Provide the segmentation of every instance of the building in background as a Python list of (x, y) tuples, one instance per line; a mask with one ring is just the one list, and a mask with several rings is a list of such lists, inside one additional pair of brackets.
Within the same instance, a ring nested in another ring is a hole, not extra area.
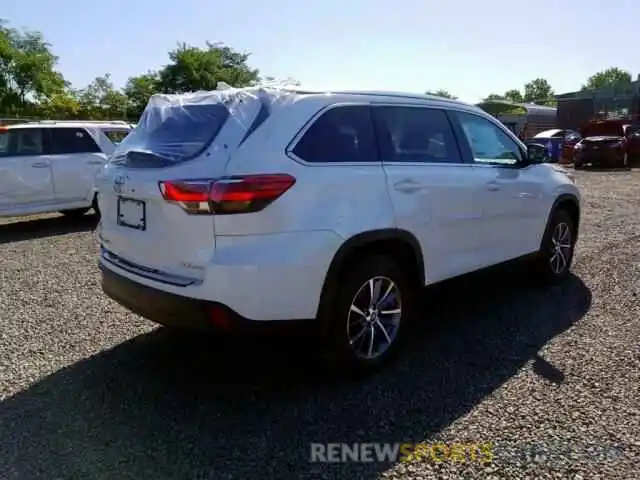
[(640, 74), (635, 82), (618, 86), (593, 90), (585, 90), (557, 95), (557, 128), (578, 130), (593, 120), (627, 120), (636, 124), (640, 119)]
[(495, 117), (523, 140), (529, 140), (539, 133), (547, 130), (556, 128), (556, 121), (557, 113), (555, 107), (544, 106), (533, 104), (520, 104), (511, 102), (504, 100), (492, 100), (483, 102), (477, 104), (478, 107)]

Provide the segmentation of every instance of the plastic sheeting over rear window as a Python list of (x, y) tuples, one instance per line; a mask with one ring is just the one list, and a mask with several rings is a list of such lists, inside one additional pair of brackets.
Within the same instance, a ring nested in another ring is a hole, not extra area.
[[(221, 90), (172, 95), (156, 94), (151, 97), (137, 125), (131, 132), (117, 147), (112, 162), (117, 163), (125, 163), (133, 167), (147, 167), (154, 168), (172, 165), (196, 158), (209, 150), (223, 131), (226, 132), (224, 146), (227, 154), (242, 144), (270, 115), (274, 104), (293, 101), (297, 95), (294, 91), (271, 87), (258, 87), (238, 88), (227, 87)], [(214, 153), (212, 160), (220, 156)]]

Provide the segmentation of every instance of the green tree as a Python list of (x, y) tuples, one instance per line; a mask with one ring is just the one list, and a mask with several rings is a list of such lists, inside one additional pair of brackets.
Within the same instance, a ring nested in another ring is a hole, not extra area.
[(38, 105), (36, 116), (48, 119), (76, 119), (81, 112), (81, 106), (75, 96), (73, 91), (66, 91), (61, 93), (52, 95)]
[(450, 99), (454, 99), (454, 100), (458, 98), (449, 92), (445, 89), (439, 89), (435, 91), (427, 91), (426, 94), (431, 95), (442, 97)]
[(55, 70), (58, 59), (50, 50), (50, 46), (44, 39), (41, 33), (34, 31), (21, 31), (9, 27), (6, 21), (0, 20), (0, 111), (6, 114), (22, 114), (33, 111), (37, 104), (63, 92), (67, 85), (61, 73)]
[(202, 90), (214, 90), (220, 81), (234, 87), (242, 87), (257, 83), (259, 79), (259, 71), (250, 67), (248, 61), (250, 54), (238, 52), (223, 44), (207, 42), (205, 48), (200, 48), (181, 43), (178, 48), (168, 53), (171, 63), (163, 68), (159, 73), (161, 91), (168, 93), (181, 93)]
[(546, 79), (542, 78), (537, 78), (525, 84), (523, 99), (525, 103), (534, 103), (540, 105), (551, 105), (555, 103), (555, 95), (553, 89)]
[(499, 94), (491, 93), (493, 94), (490, 94), (482, 100), (483, 102), (498, 101), (502, 100), (506, 100), (504, 96)]
[(124, 88), (124, 93), (128, 100), (128, 116), (131, 118), (139, 118), (147, 104), (149, 99), (153, 94), (161, 92), (160, 78), (158, 73), (150, 71), (145, 74), (129, 78)]
[(503, 98), (509, 101), (516, 103), (523, 103), (524, 99), (522, 94), (519, 90), (515, 89), (510, 89), (512, 90), (509, 90), (504, 93)]
[(127, 112), (128, 100), (125, 94), (115, 88), (110, 78), (110, 74), (106, 74), (95, 78), (92, 83), (85, 88), (76, 93), (80, 107), (80, 115), (86, 118), (99, 119), (122, 119), (127, 117)]
[(589, 77), (586, 82), (582, 87), (582, 90), (591, 90), (606, 87), (614, 87), (631, 83), (632, 79), (630, 72), (621, 69), (617, 67), (610, 67), (610, 68), (600, 71)]

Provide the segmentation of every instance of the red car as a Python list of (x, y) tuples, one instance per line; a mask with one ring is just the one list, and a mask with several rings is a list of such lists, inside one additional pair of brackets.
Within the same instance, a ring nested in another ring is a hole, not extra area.
[(631, 123), (627, 120), (604, 120), (600, 121), (592, 121), (580, 130), (583, 139), (574, 147), (574, 168), (579, 169), (587, 165), (609, 167), (627, 167), (640, 159), (640, 125)]

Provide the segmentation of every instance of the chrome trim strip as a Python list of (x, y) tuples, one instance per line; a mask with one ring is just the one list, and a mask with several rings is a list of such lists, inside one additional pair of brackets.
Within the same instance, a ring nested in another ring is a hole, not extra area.
[(106, 262), (135, 275), (166, 284), (183, 287), (201, 283), (199, 280), (169, 273), (132, 263), (110, 252), (101, 245), (101, 259)]

